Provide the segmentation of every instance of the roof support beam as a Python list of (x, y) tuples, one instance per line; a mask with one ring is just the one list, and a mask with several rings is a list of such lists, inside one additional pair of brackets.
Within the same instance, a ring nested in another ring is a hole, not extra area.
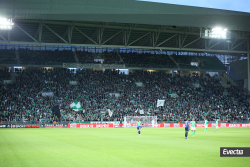
[(184, 48), (197, 41), (202, 38), (199, 38), (201, 37), (198, 38), (193, 41), (189, 43), (182, 47)]
[(188, 34), (187, 33), (182, 41), (181, 48), (183, 46), (186, 38)]
[(68, 40), (71, 45), (73, 31), (74, 28), (72, 24), (70, 27), (69, 25), (68, 34)]
[(43, 25), (41, 21), (39, 24), (39, 43), (41, 43), (42, 35), (42, 31)]
[(178, 36), (178, 40), (179, 48), (181, 48), (181, 43), (182, 45), (181, 39), (181, 35), (183, 34), (179, 34)]
[(34, 37), (36, 40), (39, 33), (39, 29), (40, 23), (39, 23), (37, 28), (36, 31), (33, 36), (34, 36)]
[(8, 44), (10, 41), (10, 30), (8, 30)]
[[(202, 49), (188, 48), (184, 48), (168, 47), (156, 47), (140, 46), (133, 46), (115, 45), (103, 45), (99, 46), (98, 44), (77, 44), (59, 43), (42, 43), (39, 45), (52, 45), (69, 46), (81, 46), (98, 47), (107, 47), (124, 48), (128, 48), (145, 49), (154, 49), (158, 50), (160, 49), (167, 50), (182, 51), (205, 52), (223, 53), (239, 53), (241, 54), (246, 53), (250, 53), (250, 51), (245, 51), (223, 50), (217, 50), (207, 49), (209, 50)], [(37, 45), (37, 43), (35, 42), (0, 42), (0, 44), (8, 44), (15, 45), (13, 44), (26, 45)]]
[(152, 44), (154, 48), (156, 46), (154, 45), (155, 43), (155, 32), (152, 32)]
[(61, 36), (63, 39), (66, 39), (68, 35), (70, 27), (70, 25), (68, 26), (67, 27)]
[[(37, 39), (38, 39), (39, 43), (41, 43), (42, 31), (42, 22), (44, 21), (40, 21), (38, 25), (37, 29), (34, 35), (34, 38)], [(37, 38), (37, 36), (38, 36), (38, 37)]]
[(235, 39), (231, 46), (231, 48), (233, 48), (235, 43), (239, 40)]
[(209, 41), (206, 39), (204, 39), (205, 45), (205, 50), (207, 50), (208, 46), (207, 42)]
[(127, 28), (125, 31), (125, 46), (129, 45), (128, 44), (128, 43), (132, 29), (136, 26), (134, 24), (130, 26), (128, 30)]
[(151, 33), (152, 32), (149, 32), (145, 34), (139, 38), (135, 40), (129, 44), (127, 45), (129, 46), (135, 42), (139, 40), (147, 35)]
[(8, 42), (8, 40), (6, 40), (0, 33), (0, 37), (6, 42)]
[(237, 45), (230, 49), (233, 50), (240, 45), (247, 41), (248, 40), (245, 40), (241, 42)]
[(155, 46), (157, 47), (161, 45), (174, 37), (178, 35), (176, 34), (172, 36), (162, 42)]
[(19, 26), (16, 24), (14, 25), (17, 27), (27, 35), (33, 40), (38, 43), (39, 42), (28, 33)]
[(220, 41), (216, 43), (207, 49), (210, 49), (222, 42), (224, 40), (220, 40)]
[[(94, 24), (82, 22), (83, 23), (77, 23), (73, 24), (76, 26), (83, 27), (99, 27), (99, 29), (102, 25), (98, 22), (98, 24)], [(67, 25), (65, 26), (72, 24), (69, 22), (55, 21), (47, 20), (43, 22), (46, 24), (63, 25)], [(183, 34), (184, 32), (185, 31), (181, 31), (166, 29), (162, 29), (162, 32), (168, 33), (179, 34)], [(143, 31), (157, 31), (152, 28), (148, 28), (138, 27), (138, 26), (134, 28), (134, 30)], [(124, 26), (114, 25), (105, 25), (105, 28), (120, 29), (124, 29)], [(25, 19), (27, 20), (15, 20), (18, 22), (37, 23), (41, 22), (38, 20), (29, 20)], [(200, 36), (200, 31), (196, 31), (198, 32), (190, 32), (187, 34), (191, 35), (195, 35)], [(241, 39), (249, 39), (246, 37), (250, 34), (248, 34), (242, 37), (236, 37), (234, 38)]]
[(153, 47), (157, 47), (156, 46), (160, 33), (160, 31), (155, 31), (157, 32), (153, 32)]
[(100, 46), (101, 44), (104, 30), (104, 25), (102, 24), (103, 25), (99, 28), (98, 35), (98, 42)]
[(47, 26), (48, 25), (42, 24), (54, 34), (62, 40), (63, 42), (68, 43), (68, 42), (59, 35), (54, 31)]
[(97, 42), (96, 42), (85, 34), (77, 28), (74, 26), (72, 27), (74, 28), (83, 35), (94, 43), (97, 44)]
[(125, 30), (122, 30), (118, 32), (105, 41), (102, 43), (102, 45), (109, 41), (110, 40), (117, 35), (123, 31)]

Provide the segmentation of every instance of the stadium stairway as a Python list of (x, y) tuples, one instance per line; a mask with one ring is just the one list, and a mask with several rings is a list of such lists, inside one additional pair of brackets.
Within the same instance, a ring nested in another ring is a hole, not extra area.
[(118, 55), (120, 59), (120, 63), (121, 61), (124, 65), (124, 62), (121, 56), (120, 55), (119, 53)]
[(172, 61), (174, 61), (174, 62), (178, 68), (179, 70), (180, 68), (178, 64), (175, 60), (170, 54), (169, 56)]
[[(197, 58), (199, 57), (195, 57), (198, 63), (199, 64), (200, 64), (201, 61)], [(200, 69), (199, 65), (197, 66), (199, 70), (200, 70)]]
[(76, 53), (74, 51), (74, 57), (76, 62), (79, 63), (79, 60)]
[(12, 72), (10, 73), (11, 77), (11, 81), (13, 84), (16, 80), (16, 78), (18, 75), (14, 72)]
[(226, 88), (232, 86), (229, 84), (227, 84), (227, 79), (226, 79), (223, 77), (221, 77), (221, 85)]
[(17, 64), (20, 64), (20, 60), (19, 53), (16, 49), (15, 53), (17, 62), (19, 63)]
[(238, 101), (233, 97), (231, 97), (232, 100), (234, 105), (238, 105)]
[[(233, 86), (237, 86), (238, 87), (237, 83), (226, 73), (223, 73), (223, 76), (221, 77), (223, 81), (223, 78), (226, 84), (227, 85), (227, 81), (229, 81)], [(229, 87), (230, 85), (226, 86)]]

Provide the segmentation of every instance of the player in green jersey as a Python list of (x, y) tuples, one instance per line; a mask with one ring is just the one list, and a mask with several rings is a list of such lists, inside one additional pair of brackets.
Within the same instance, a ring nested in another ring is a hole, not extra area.
[(218, 122), (219, 120), (218, 118), (216, 121), (216, 130), (215, 128), (214, 133), (215, 131), (219, 132)]
[(190, 123), (191, 125), (191, 130), (192, 138), (194, 136), (196, 129), (195, 124), (197, 123), (194, 121), (194, 117)]
[(137, 126), (141, 125), (141, 124), (140, 120), (137, 120)]
[(205, 120), (205, 131), (203, 132), (207, 132), (208, 122), (206, 118)]
[(139, 135), (141, 135), (141, 128), (142, 128), (140, 120), (137, 120), (137, 130)]

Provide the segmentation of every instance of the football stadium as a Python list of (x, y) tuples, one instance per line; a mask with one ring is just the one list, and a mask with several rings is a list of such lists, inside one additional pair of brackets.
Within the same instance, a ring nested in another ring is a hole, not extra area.
[(246, 0), (231, 1), (197, 0), (188, 1), (180, 0), (64, 0), (0, 0), (0, 167), (105, 167), (150, 167), (171, 166), (214, 167), (249, 166), (250, 161), (250, 1)]

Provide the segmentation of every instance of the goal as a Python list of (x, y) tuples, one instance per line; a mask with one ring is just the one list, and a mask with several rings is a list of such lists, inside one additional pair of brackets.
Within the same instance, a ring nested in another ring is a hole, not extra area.
[(136, 124), (138, 120), (142, 122), (141, 123), (145, 124), (144, 125), (144, 127), (157, 127), (157, 116), (128, 116), (124, 117), (124, 127), (134, 127), (138, 126)]

